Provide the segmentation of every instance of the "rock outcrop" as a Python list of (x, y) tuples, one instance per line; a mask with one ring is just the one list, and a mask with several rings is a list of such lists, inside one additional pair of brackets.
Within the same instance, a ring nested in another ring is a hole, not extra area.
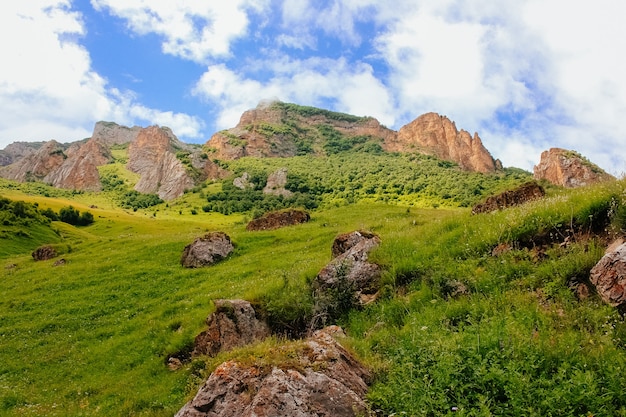
[(465, 130), (458, 131), (454, 122), (436, 113), (426, 113), (400, 129), (396, 138), (385, 142), (385, 149), (389, 151), (404, 152), (412, 151), (432, 155), (441, 159), (456, 162), (463, 170), (487, 173), (494, 172), (502, 168), (500, 162), (494, 159), (485, 147), (476, 132), (473, 137)]
[(615, 247), (610, 247), (601, 259), (592, 269), (590, 273), (590, 280), (603, 300), (605, 302), (614, 307), (622, 308), (626, 307), (626, 243), (622, 243)]
[(236, 159), (246, 156), (263, 157), (289, 157), (304, 153), (323, 154), (322, 146), (325, 140), (324, 133), (330, 130), (346, 137), (367, 137), (381, 143), (395, 136), (395, 132), (382, 126), (376, 119), (369, 117), (358, 117), (314, 108), (276, 102), (262, 104), (243, 113), (236, 127), (214, 134), (206, 145), (214, 150), (214, 156), (219, 159), (227, 160)]
[(331, 336), (331, 331), (317, 331), (310, 339), (281, 348), (283, 354), (289, 357), (289, 362), (267, 366), (230, 361), (222, 364), (213, 372), (194, 398), (177, 413), (175, 417), (236, 417), (275, 416), (314, 417), (322, 416), (349, 417), (370, 415), (364, 399), (371, 376), (368, 370), (362, 365)]
[(270, 335), (270, 329), (266, 322), (260, 319), (249, 301), (242, 300), (214, 300), (216, 310), (207, 319), (208, 329), (199, 334), (195, 339), (192, 356), (206, 355), (214, 356), (221, 352), (262, 340)]
[(266, 194), (279, 196), (283, 196), (284, 198), (288, 198), (293, 196), (292, 192), (286, 189), (288, 169), (286, 168), (281, 168), (276, 171), (270, 174), (267, 180), (266, 185), (263, 190), (263, 193)]
[(96, 140), (92, 139), (79, 146), (71, 146), (67, 152), (67, 159), (64, 160), (63, 164), (46, 176), (43, 181), (59, 188), (63, 188), (90, 191), (101, 191), (101, 184), (99, 174), (97, 167), (108, 163), (112, 158), (109, 148)]
[(557, 148), (552, 148), (541, 153), (541, 159), (538, 165), (534, 166), (534, 178), (537, 180), (546, 180), (553, 184), (565, 187), (572, 188), (584, 186), (615, 178), (613, 177), (578, 153), (574, 151)]
[(4, 149), (0, 151), (0, 167), (7, 166), (33, 153), (42, 146), (45, 142), (15, 142), (10, 144)]
[(528, 182), (512, 190), (508, 190), (498, 195), (488, 197), (486, 201), (475, 205), (472, 209), (472, 214), (485, 213), (523, 204), (529, 201), (541, 198), (545, 196), (545, 189), (535, 182)]
[(135, 126), (131, 128), (117, 124), (113, 122), (100, 121), (95, 124), (91, 139), (96, 141), (108, 147), (115, 145), (120, 145), (130, 143), (134, 141), (142, 129), (141, 127)]
[(229, 236), (222, 232), (211, 232), (202, 237), (195, 239), (194, 242), (186, 246), (181, 257), (181, 266), (188, 268), (195, 268), (213, 265), (228, 256), (235, 249)]
[(127, 166), (128, 170), (140, 174), (140, 179), (136, 185), (134, 190), (144, 193), (154, 193), (164, 200), (169, 200), (181, 196), (185, 190), (190, 189), (195, 185), (194, 180), (188, 173), (186, 166), (177, 158), (176, 151), (172, 144), (179, 143), (170, 129), (152, 126), (140, 131), (136, 138), (128, 147), (129, 159)]
[(40, 148), (20, 159), (14, 163), (2, 169), (2, 176), (6, 178), (22, 182), (39, 180), (40, 182), (49, 174), (60, 167), (68, 157), (65, 153), (66, 147), (56, 141), (52, 140), (43, 144)]
[(268, 230), (272, 230), (288, 226), (300, 224), (310, 221), (310, 216), (306, 211), (295, 209), (290, 209), (288, 210), (284, 210), (267, 213), (259, 218), (253, 220), (248, 223), (246, 230), (251, 231)]
[(368, 255), (372, 250), (380, 245), (380, 237), (368, 232), (357, 231), (346, 235), (338, 236), (333, 244), (333, 254), (342, 252), (336, 257), (319, 272), (313, 283), (313, 288), (318, 298), (324, 298), (329, 291), (333, 293), (340, 292), (351, 292), (353, 300), (361, 304), (367, 304), (375, 299), (380, 285), (381, 267), (368, 261)]

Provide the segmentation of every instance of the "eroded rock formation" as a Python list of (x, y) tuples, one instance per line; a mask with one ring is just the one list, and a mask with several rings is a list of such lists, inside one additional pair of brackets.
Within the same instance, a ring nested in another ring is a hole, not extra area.
[(545, 192), (543, 188), (535, 182), (528, 182), (512, 190), (508, 190), (498, 195), (488, 197), (486, 201), (473, 206), (472, 213), (475, 214), (490, 212), (503, 209), (509, 207), (520, 205), (533, 200), (541, 198), (545, 196)]
[(602, 169), (585, 158), (577, 152), (558, 148), (552, 148), (541, 153), (541, 159), (538, 165), (534, 166), (534, 177), (537, 181), (545, 179), (553, 184), (565, 187), (572, 188), (584, 186), (614, 178)]
[(236, 417), (272, 416), (317, 417), (322, 416), (343, 417), (366, 416), (370, 414), (364, 400), (368, 383), (371, 378), (369, 371), (362, 365), (330, 335), (338, 330), (319, 331), (304, 342), (295, 342), (280, 349), (284, 352), (289, 349), (289, 361), (267, 366), (230, 361), (222, 364), (213, 372), (194, 398), (177, 413), (175, 417)]
[(95, 124), (91, 139), (95, 140), (108, 147), (115, 145), (120, 145), (130, 143), (134, 141), (142, 129), (141, 127), (135, 126), (131, 128), (117, 124), (113, 122), (100, 121)]
[(385, 149), (389, 151), (405, 152), (410, 151), (419, 152), (432, 155), (438, 158), (455, 162), (464, 170), (486, 173), (494, 172), (502, 168), (500, 162), (495, 160), (483, 145), (481, 140), (476, 132), (473, 137), (465, 130), (458, 131), (454, 122), (436, 113), (426, 113), (400, 129), (395, 139), (385, 142)]
[(194, 242), (186, 246), (181, 257), (181, 266), (188, 268), (195, 268), (213, 265), (228, 256), (235, 249), (229, 236), (222, 232), (211, 232), (202, 237), (195, 239)]
[(71, 146), (67, 152), (67, 156), (62, 165), (47, 175), (44, 179), (44, 181), (56, 187), (61, 188), (73, 189), (91, 191), (101, 191), (101, 184), (99, 174), (97, 167), (108, 163), (112, 158), (109, 148), (96, 140), (92, 139), (79, 146)]
[(285, 188), (287, 181), (288, 168), (281, 168), (276, 171), (270, 174), (267, 180), (266, 185), (263, 190), (263, 193), (271, 195), (282, 196), (286, 198), (292, 197), (293, 193)]
[(37, 180), (42, 180), (49, 174), (60, 167), (64, 163), (67, 158), (64, 146), (56, 141), (52, 140), (45, 143), (37, 150), (28, 154), (14, 163), (2, 169), (2, 177), (22, 182)]

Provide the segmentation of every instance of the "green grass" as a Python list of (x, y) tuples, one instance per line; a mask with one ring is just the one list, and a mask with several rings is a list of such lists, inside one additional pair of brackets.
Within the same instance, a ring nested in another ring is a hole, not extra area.
[[(2, 187), (2, 196), (38, 203), (40, 208), (58, 208), (69, 205), (94, 213), (95, 224), (79, 228), (53, 221), (45, 233), (32, 226), (26, 230), (40, 243), (54, 243), (65, 246), (66, 265), (53, 267), (54, 260), (33, 262), (28, 244), (2, 240), (0, 264), (0, 416), (171, 416), (189, 399), (218, 361), (234, 357), (263, 362), (281, 341), (276, 339), (210, 360), (197, 359), (173, 373), (165, 365), (168, 356), (189, 346), (218, 298), (246, 298), (259, 304), (279, 327), (304, 318), (311, 306), (309, 282), (330, 259), (330, 245), (337, 234), (363, 228), (381, 235), (383, 244), (371, 256), (386, 269), (379, 302), (343, 315), (338, 322), (348, 330), (350, 346), (377, 374), (369, 395), (371, 406), (387, 415), (445, 415), (458, 406), (457, 415), (626, 415), (626, 399), (621, 395), (626, 364), (626, 324), (615, 310), (602, 304), (596, 295), (580, 302), (568, 286), (583, 281), (604, 250), (606, 236), (622, 235), (626, 232), (625, 183), (621, 181), (573, 191), (550, 190), (550, 198), (496, 213), (472, 216), (467, 208), (417, 208), (366, 200), (356, 204), (329, 204), (313, 213), (310, 223), (272, 231), (246, 232), (244, 216), (189, 212), (201, 199), (197, 193), (187, 193), (181, 199), (136, 212), (119, 209), (106, 195), (70, 194), (43, 197), (56, 191), (41, 188), (39, 195), (30, 185)], [(210, 268), (187, 270), (179, 265), (183, 247), (208, 230), (222, 230), (231, 236), (236, 251), (224, 261)], [(500, 243), (510, 244), (511, 250), (495, 258), (490, 251)], [(454, 298), (450, 289), (460, 281), (468, 293)], [(537, 251), (532, 244), (542, 245), (552, 233), (557, 243)], [(220, 185), (211, 185), (202, 192), (217, 192)], [(566, 236), (570, 238), (566, 247), (557, 244)]]

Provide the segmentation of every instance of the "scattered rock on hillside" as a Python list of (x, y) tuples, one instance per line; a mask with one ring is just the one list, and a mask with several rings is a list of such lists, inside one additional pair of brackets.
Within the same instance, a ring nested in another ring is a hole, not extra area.
[(287, 175), (288, 171), (287, 168), (280, 168), (280, 169), (270, 174), (268, 177), (266, 185), (263, 190), (263, 193), (271, 195), (282, 196), (286, 198), (292, 197), (293, 193), (285, 188), (287, 181)]
[(33, 252), (32, 251), (32, 256), (35, 261), (40, 261), (52, 259), (56, 257), (57, 256), (57, 252), (56, 251), (52, 246), (48, 245), (45, 245), (38, 248)]
[(54, 262), (53, 267), (61, 266), (66, 264), (68, 262), (63, 258), (60, 259)]
[[(353, 232), (351, 237), (345, 239), (349, 248), (336, 257), (319, 272), (313, 283), (313, 287), (319, 297), (330, 290), (339, 292), (352, 291), (355, 299), (362, 304), (373, 301), (372, 295), (378, 293), (381, 269), (378, 265), (368, 262), (368, 256), (370, 251), (379, 246), (380, 238), (372, 233)], [(341, 243), (334, 244), (333, 248), (341, 246)], [(334, 254), (341, 249), (333, 249)], [(345, 240), (341, 235), (339, 240)]]
[(337, 236), (333, 242), (331, 250), (332, 257), (335, 258), (344, 253), (353, 247), (357, 244), (363, 241), (370, 239), (375, 239), (378, 237), (369, 231), (354, 231), (349, 233), (345, 233)]
[(214, 300), (216, 310), (207, 319), (208, 329), (199, 334), (195, 339), (192, 356), (206, 355), (214, 356), (223, 351), (264, 339), (270, 335), (270, 329), (266, 322), (258, 317), (256, 312), (250, 303), (244, 300)]
[(250, 177), (248, 173), (244, 172), (241, 177), (236, 177), (233, 181), (233, 185), (238, 188), (242, 190), (249, 189), (253, 189), (255, 186), (255, 184), (250, 182)]
[(420, 116), (416, 119), (399, 130), (396, 138), (385, 143), (385, 150), (390, 151), (404, 152), (415, 151), (432, 155), (441, 159), (456, 162), (463, 170), (487, 173), (493, 172), (502, 169), (500, 161), (494, 159), (489, 152), (483, 145), (481, 140), (476, 132), (473, 137), (465, 130), (458, 131), (454, 122), (443, 116), (431, 112)]
[(485, 202), (475, 205), (472, 210), (472, 214), (485, 213), (523, 204), (529, 201), (541, 198), (545, 196), (545, 191), (540, 185), (535, 182), (528, 182), (515, 189), (506, 191), (497, 195), (488, 197)]
[(247, 224), (246, 230), (251, 231), (268, 230), (272, 230), (288, 226), (295, 225), (307, 222), (310, 220), (310, 216), (306, 211), (295, 209), (290, 209), (288, 210), (284, 210), (267, 213), (261, 217), (253, 220)]
[(231, 417), (280, 416), (316, 417), (321, 416), (344, 417), (365, 416), (370, 415), (364, 399), (371, 376), (368, 370), (362, 365), (326, 331), (318, 331), (310, 338), (303, 342), (297, 342), (283, 349), (294, 349), (289, 354), (290, 363), (278, 364), (270, 367), (250, 365), (234, 361), (225, 362), (214, 371), (193, 399), (189, 402), (177, 413), (175, 417)]
[(595, 287), (598, 293), (605, 302), (614, 307), (626, 307), (626, 244), (623, 243), (614, 248), (610, 248), (596, 265), (592, 269), (590, 275), (590, 281)]
[(534, 179), (539, 180), (544, 179), (556, 185), (572, 188), (584, 186), (613, 178), (613, 177), (578, 153), (573, 151), (557, 148), (553, 148), (543, 152), (539, 164), (534, 167)]
[(181, 259), (181, 263), (183, 267), (190, 268), (202, 267), (212, 265), (227, 257), (235, 249), (229, 236), (222, 232), (211, 232), (202, 237), (195, 239), (194, 242), (185, 247)]

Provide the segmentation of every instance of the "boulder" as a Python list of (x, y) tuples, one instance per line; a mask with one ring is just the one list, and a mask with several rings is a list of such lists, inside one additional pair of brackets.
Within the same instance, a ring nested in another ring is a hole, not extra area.
[(35, 261), (49, 260), (54, 258), (58, 255), (57, 254), (56, 250), (51, 246), (49, 245), (45, 245), (38, 248), (33, 252), (32, 251), (32, 256)]
[(190, 268), (194, 268), (208, 266), (212, 265), (227, 257), (235, 249), (229, 236), (222, 232), (211, 232), (202, 237), (195, 239), (194, 242), (185, 247), (181, 259), (181, 263), (183, 267)]
[(278, 350), (290, 361), (271, 365), (257, 365), (231, 361), (221, 364), (209, 377), (194, 398), (177, 413), (175, 417), (227, 417), (280, 416), (313, 417), (323, 416), (344, 417), (365, 416), (370, 415), (364, 399), (371, 376), (368, 370), (362, 365), (331, 336), (332, 331), (318, 331), (310, 338), (303, 342), (295, 342)]
[(269, 175), (266, 184), (262, 193), (271, 195), (282, 196), (285, 198), (293, 197), (293, 193), (285, 188), (287, 181), (287, 174), (288, 172), (287, 168), (281, 168), (274, 172)]
[(220, 352), (262, 340), (270, 335), (270, 329), (266, 322), (259, 319), (256, 312), (250, 303), (244, 300), (214, 300), (216, 310), (207, 319), (208, 329), (199, 334), (195, 339), (192, 356), (206, 355), (215, 356)]
[(309, 222), (310, 216), (306, 211), (295, 209), (290, 209), (267, 213), (261, 217), (253, 220), (247, 224), (246, 230), (250, 231), (271, 230), (293, 225)]
[(591, 283), (595, 286), (597, 292), (605, 302), (614, 307), (622, 307), (626, 306), (626, 243), (621, 243), (619, 246), (610, 248), (595, 266), (591, 269), (590, 278)]
[(333, 254), (341, 251), (342, 244), (346, 249), (336, 257), (319, 272), (312, 284), (317, 296), (323, 296), (326, 291), (335, 292), (352, 291), (355, 299), (363, 304), (365, 300), (372, 301), (371, 295), (378, 292), (381, 269), (378, 265), (368, 262), (369, 252), (380, 245), (380, 238), (374, 234), (367, 232), (353, 232), (337, 238), (333, 244)]
[(544, 179), (553, 184), (565, 187), (572, 188), (584, 186), (614, 178), (599, 167), (591, 162), (586, 158), (574, 151), (557, 148), (552, 148), (541, 153), (541, 159), (538, 165), (534, 166), (534, 178), (539, 181)]
[(523, 204), (529, 201), (541, 198), (545, 196), (544, 188), (535, 182), (528, 182), (512, 190), (508, 190), (498, 195), (488, 197), (486, 201), (475, 205), (472, 209), (472, 214), (485, 213)]
[(335, 258), (346, 252), (360, 242), (370, 239), (375, 239), (377, 236), (370, 232), (360, 230), (362, 231), (354, 231), (349, 233), (345, 233), (337, 236), (333, 242), (331, 250), (332, 257)]

